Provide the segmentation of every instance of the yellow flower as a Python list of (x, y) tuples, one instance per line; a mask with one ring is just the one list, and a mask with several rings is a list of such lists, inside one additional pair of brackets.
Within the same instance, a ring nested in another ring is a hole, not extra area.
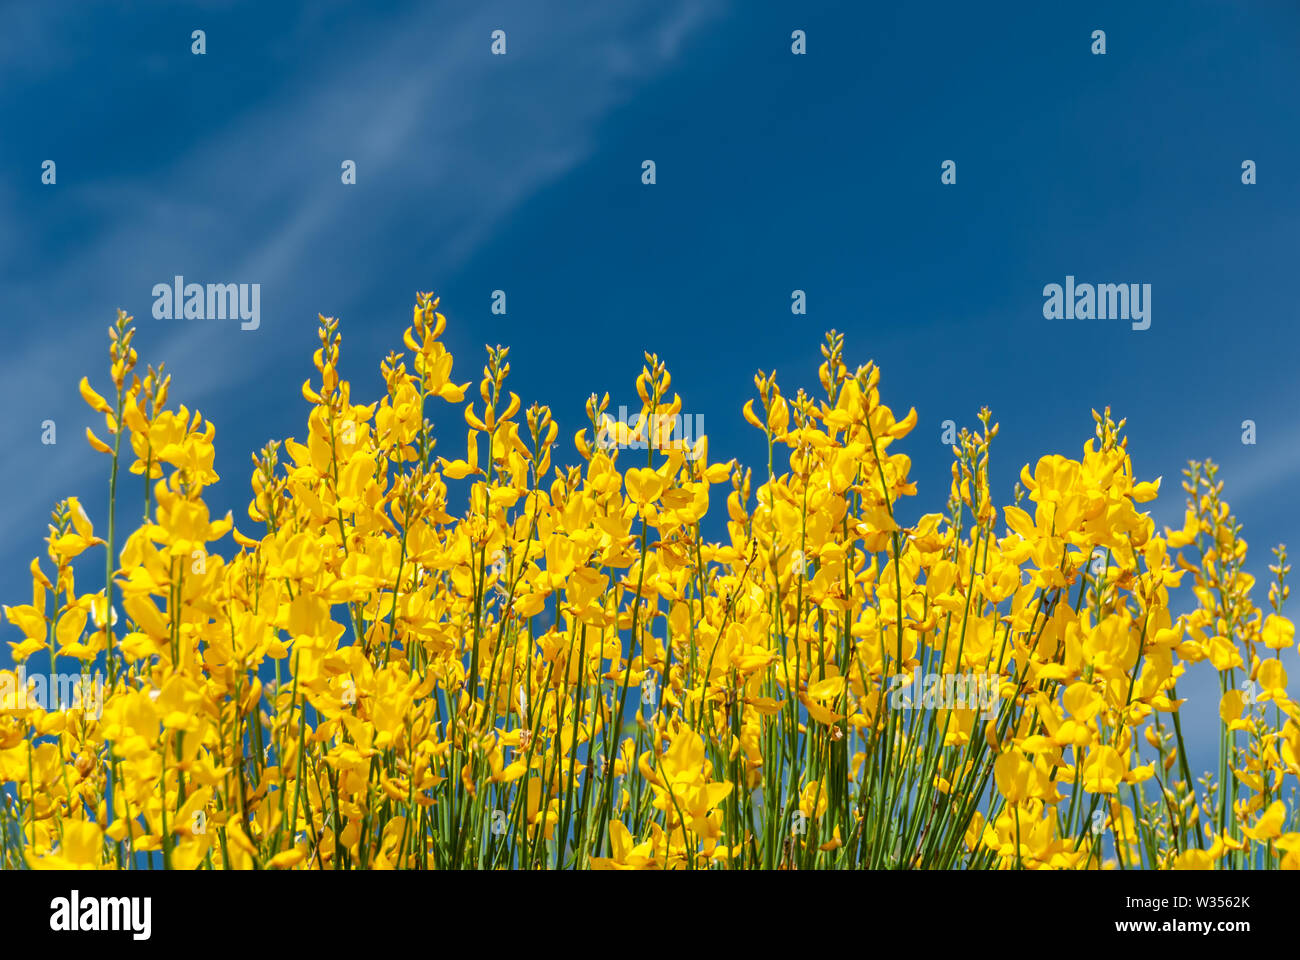
[(62, 839), (53, 852), (37, 857), (28, 856), (28, 864), (32, 869), (45, 870), (100, 870), (103, 860), (103, 832), (97, 824), (87, 821), (68, 820), (62, 824)]

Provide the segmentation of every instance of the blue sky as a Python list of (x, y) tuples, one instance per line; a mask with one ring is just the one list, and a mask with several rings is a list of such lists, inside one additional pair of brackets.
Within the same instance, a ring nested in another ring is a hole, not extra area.
[[(1091, 407), (1126, 416), (1138, 475), (1166, 478), (1156, 521), (1180, 523), (1180, 471), (1190, 457), (1217, 460), (1263, 582), (1274, 542), (1300, 542), (1293, 493), (1300, 471), (1300, 425), (1293, 387), (1300, 215), (1300, 8), (1292, 3), (1007, 3), (998, 17), (959, 2), (870, 10), (864, 4), (630, 0), (618, 3), (367, 3), (50, 4), (0, 7), (0, 400), (0, 599), (24, 603), (51, 505), (74, 493), (103, 524), (106, 462), (80, 439), (95, 419), (76, 394), (81, 375), (106, 388), (106, 329), (119, 305), (138, 318), (141, 361), (168, 363), (174, 398), (216, 421), (220, 482), (209, 501), (247, 526), (249, 453), (270, 439), (302, 434), (317, 313), (341, 317), (347, 375), (359, 400), (380, 395), (379, 359), (399, 344), (417, 289), (440, 292), (459, 380), (478, 379), (485, 343), (511, 344), (513, 390), (551, 405), (566, 437), (583, 424), (583, 401), (594, 390), (630, 406), (644, 349), (665, 357), (688, 413), (703, 415), (713, 458), (763, 463), (761, 439), (739, 417), (756, 369), (777, 369), (786, 392), (814, 386), (823, 332), (844, 331), (849, 365), (878, 360), (886, 403), (921, 416), (906, 444), (925, 510), (942, 508), (951, 456), (939, 437), (944, 419), (969, 427), (985, 403), (1001, 424), (993, 465), (1006, 501), (1021, 465), (1051, 451), (1077, 456), (1092, 430)], [(191, 281), (261, 283), (261, 328), (242, 332), (237, 321), (153, 320), (151, 287), (179, 274)], [(1070, 275), (1082, 282), (1151, 283), (1152, 327), (1136, 332), (1123, 320), (1044, 320), (1042, 287)], [(460, 417), (448, 421), (442, 451), (461, 453)], [(808, 315), (791, 315), (791, 290), (807, 291)], [(507, 31), (507, 55), (490, 55), (490, 32)], [(507, 291), (508, 315), (490, 313), (492, 290)], [(340, 163), (357, 161), (357, 185), (340, 184)], [(807, 55), (790, 53), (792, 30), (807, 31)], [(44, 419), (56, 420), (58, 444), (40, 444)], [(190, 53), (192, 30), (206, 30), (206, 55)], [(1090, 53), (1092, 30), (1106, 30), (1106, 55)], [(942, 161), (957, 162), (957, 184), (940, 184)], [(1242, 420), (1257, 422), (1257, 444), (1241, 444)], [(1256, 161), (1258, 184), (1241, 184), (1242, 161)], [(41, 184), (41, 162), (57, 162), (57, 184)], [(643, 160), (656, 161), (657, 184), (641, 184)]]

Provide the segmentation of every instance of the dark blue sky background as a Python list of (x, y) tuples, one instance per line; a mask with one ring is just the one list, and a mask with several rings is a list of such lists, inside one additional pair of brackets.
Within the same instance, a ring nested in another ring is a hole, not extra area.
[[(878, 360), (886, 403), (921, 420), (902, 448), (914, 458), (918, 511), (943, 508), (951, 453), (939, 440), (942, 420), (970, 427), (983, 403), (1001, 424), (993, 462), (1005, 503), (1021, 465), (1051, 451), (1078, 457), (1103, 405), (1126, 417), (1138, 475), (1166, 479), (1156, 521), (1181, 525), (1180, 471), (1189, 457), (1217, 459), (1263, 582), (1273, 543), (1297, 539), (1296, 258), (1300, 203), (1300, 3), (1123, 3), (913, 4), (902, 10), (857, 3), (632, 1), (620, 3), (25, 4), (0, 7), (0, 441), (0, 599), (26, 603), (51, 504), (76, 493), (103, 529), (107, 461), (84, 445), (83, 427), (100, 422), (76, 396), (82, 374), (107, 392), (105, 329), (119, 306), (136, 315), (141, 362), (167, 361), (174, 397), (216, 421), (220, 482), (208, 500), (247, 530), (249, 453), (270, 439), (303, 434), (317, 312), (342, 318), (346, 373), (358, 400), (378, 399), (380, 358), (400, 345), (417, 289), (440, 292), (458, 381), (478, 380), (485, 342), (512, 345), (512, 389), (553, 406), (566, 446), (592, 390), (631, 407), (643, 349), (665, 357), (688, 413), (703, 415), (713, 458), (765, 462), (761, 439), (739, 416), (756, 370), (777, 367), (785, 392), (814, 387), (823, 332), (844, 331), (849, 365)], [(153, 320), (151, 287), (178, 274), (191, 281), (261, 283), (261, 329), (243, 333), (236, 321)], [(1080, 281), (1152, 284), (1152, 327), (1139, 333), (1122, 320), (1043, 320), (1043, 288), (1070, 273)], [(463, 454), (464, 422), (435, 406), (447, 456)], [(491, 56), (489, 34), (506, 29), (508, 54)], [(808, 316), (790, 314), (793, 289), (807, 291)], [(807, 56), (791, 55), (791, 30), (807, 31)], [(507, 316), (490, 313), (491, 290), (507, 292)], [(39, 443), (43, 419), (58, 423), (57, 445)], [(191, 30), (206, 30), (207, 54), (191, 55)], [(1090, 54), (1092, 30), (1106, 30), (1107, 55)], [(344, 159), (357, 161), (357, 185), (339, 183)], [(940, 184), (940, 164), (957, 161), (957, 185)], [(41, 185), (41, 163), (56, 160), (58, 184)], [(1242, 420), (1257, 422), (1258, 444), (1241, 444)], [(1258, 184), (1241, 184), (1241, 162), (1257, 162)], [(640, 183), (644, 159), (657, 162), (657, 185)], [(1204, 705), (1204, 730), (1217, 726), (1216, 697)]]

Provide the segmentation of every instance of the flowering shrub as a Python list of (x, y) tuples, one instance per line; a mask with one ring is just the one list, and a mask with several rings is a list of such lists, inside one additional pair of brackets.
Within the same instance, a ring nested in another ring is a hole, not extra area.
[[(203, 493), (214, 482), (214, 425), (184, 407), (172, 410), (162, 369), (137, 374), (131, 319), (120, 313), (111, 333), (111, 392), (103, 397), (83, 378), (80, 393), (106, 424), (88, 443), (110, 459), (108, 514), (97, 523), (72, 497), (55, 508), (46, 557), (32, 561), (33, 601), (4, 611), (24, 639), (9, 642), (20, 672), (38, 658), (104, 678), (102, 708), (9, 697), (0, 713), (0, 866), (226, 868), (886, 868), (1300, 867), (1294, 796), (1300, 761), (1300, 709), (1287, 695), (1286, 553), (1279, 547), (1267, 616), (1253, 604), (1243, 542), (1211, 463), (1190, 465), (1184, 528), (1159, 534), (1143, 510), (1160, 485), (1135, 478), (1121, 428), (1105, 411), (1078, 460), (1051, 454), (1022, 469), (1013, 504), (995, 508), (989, 483), (991, 415), (958, 439), (946, 507), (903, 527), (898, 503), (917, 492), (899, 444), (917, 422), (881, 404), (877, 367), (847, 368), (839, 335), (826, 338), (820, 395), (787, 395), (762, 372), (743, 416), (767, 438), (767, 474), (708, 459), (708, 437), (679, 438), (647, 426), (681, 420), (666, 367), (651, 355), (637, 380), (641, 417), (613, 420), (594, 396), (573, 442), (580, 466), (559, 466), (559, 423), (508, 390), (508, 349), (490, 348), (476, 397), (454, 381), (437, 299), (420, 294), (402, 352), (382, 362), (386, 395), (361, 405), (338, 374), (341, 338), (336, 321), (322, 318), (306, 433), (255, 454), (248, 527), (211, 517)], [(1218, 773), (1194, 780), (1180, 720), (1190, 708), (1220, 714)], [(458, 405), (469, 428), (465, 447), (437, 450), (425, 408)], [(1177, 694), (1187, 669), (1216, 671), (1222, 699), (1191, 704)], [(725, 542), (705, 542), (700, 527), (710, 509), (725, 512)]]

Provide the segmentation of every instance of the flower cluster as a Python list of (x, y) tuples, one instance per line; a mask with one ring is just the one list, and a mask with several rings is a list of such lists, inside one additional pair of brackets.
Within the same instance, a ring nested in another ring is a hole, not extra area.
[[(214, 482), (214, 425), (185, 407), (171, 408), (163, 369), (137, 374), (130, 317), (110, 329), (111, 392), (102, 396), (83, 378), (80, 393), (106, 424), (87, 441), (110, 462), (108, 512), (98, 526), (75, 498), (56, 505), (44, 557), (31, 561), (32, 603), (7, 608), (13, 661), (105, 677), (102, 709), (9, 699), (0, 711), (0, 867), (657, 869), (1300, 867), (1294, 793), (1300, 768), (1300, 708), (1287, 694), (1286, 552), (1279, 547), (1267, 615), (1254, 605), (1244, 543), (1211, 463), (1190, 466), (1184, 528), (1160, 533), (1144, 509), (1160, 485), (1135, 478), (1122, 426), (1102, 412), (1078, 460), (1053, 454), (1022, 470), (1012, 504), (995, 507), (989, 479), (992, 416), (958, 437), (946, 507), (907, 524), (911, 460), (897, 448), (917, 422), (882, 405), (875, 365), (850, 369), (834, 332), (823, 345), (819, 395), (787, 395), (763, 372), (742, 414), (766, 439), (766, 474), (710, 459), (707, 439), (644, 429), (682, 411), (665, 366), (651, 354), (635, 384), (643, 409), (614, 422), (594, 395), (567, 454), (551, 412), (508, 391), (508, 348), (489, 348), (477, 392), (454, 382), (437, 298), (420, 294), (403, 345), (381, 363), (386, 394), (363, 405), (340, 375), (338, 322), (322, 317), (305, 433), (254, 454), (248, 522), (211, 516), (203, 495)], [(1196, 779), (1181, 722), (1190, 708), (1219, 714), (1219, 770)], [(894, 697), (921, 675), (993, 678), (996, 698)], [(464, 448), (437, 450), (428, 407), (459, 406), (468, 430)], [(1192, 703), (1178, 695), (1188, 669), (1215, 672), (1221, 701)]]

